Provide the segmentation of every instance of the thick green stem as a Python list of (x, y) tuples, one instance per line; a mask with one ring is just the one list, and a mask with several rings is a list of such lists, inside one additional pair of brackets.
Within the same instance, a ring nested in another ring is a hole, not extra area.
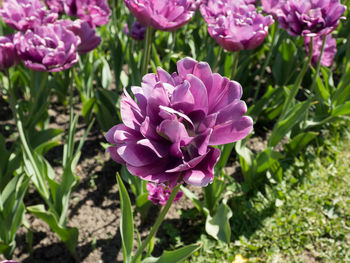
[(237, 68), (239, 56), (239, 51), (235, 52), (234, 51), (233, 57), (233, 61), (231, 74), (230, 79), (233, 80), (235, 76)]
[(261, 69), (257, 86), (254, 94), (253, 105), (255, 105), (255, 103), (259, 94), (261, 85), (262, 78), (263, 79), (266, 68), (268, 65), (272, 56), (273, 50), (278, 40), (279, 27), (278, 26), (276, 22), (274, 25), (272, 39), (271, 46), (270, 46), (268, 54)]
[(327, 36), (326, 34), (323, 38), (322, 46), (321, 49), (320, 53), (316, 67), (316, 72), (313, 78), (313, 81), (311, 87), (311, 91), (313, 91), (314, 90), (317, 79), (317, 78), (319, 75), (321, 64), (322, 56), (323, 54), (326, 41)]
[(213, 72), (216, 72), (216, 69), (221, 58), (223, 52), (223, 48), (220, 46), (219, 45), (219, 50), (212, 68)]
[(312, 58), (313, 52), (313, 38), (311, 38), (310, 43), (309, 55), (306, 62), (303, 67), (299, 74), (295, 83), (283, 107), (282, 112), (280, 116), (280, 119), (282, 119), (286, 116), (285, 115), (289, 108), (292, 101), (295, 97), (296, 96), (303, 79), (305, 74), (307, 71), (309, 65)]
[(143, 241), (141, 245), (136, 252), (133, 258), (132, 259), (131, 263), (136, 263), (143, 252), (151, 240), (155, 235), (160, 226), (163, 221), (177, 194), (180, 188), (181, 184), (177, 184), (179, 185), (175, 186), (171, 193), (167, 202), (161, 211), (155, 223), (146, 239)]
[(147, 27), (146, 31), (145, 42), (143, 58), (142, 63), (141, 71), (141, 75), (143, 76), (148, 73), (148, 67), (150, 59), (151, 52), (152, 38), (152, 27)]

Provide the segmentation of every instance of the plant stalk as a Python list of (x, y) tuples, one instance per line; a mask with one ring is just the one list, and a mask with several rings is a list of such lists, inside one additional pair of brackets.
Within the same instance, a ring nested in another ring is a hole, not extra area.
[(152, 38), (152, 31), (153, 31), (152, 27), (147, 27), (146, 31), (145, 42), (143, 58), (142, 62), (141, 71), (142, 76), (143, 76), (148, 73), (148, 67), (150, 59), (151, 52)]
[(230, 79), (233, 80), (235, 76), (237, 69), (238, 62), (239, 56), (239, 51), (235, 51), (237, 52), (234, 52), (233, 57), (233, 61), (231, 74)]
[(146, 239), (143, 241), (141, 245), (137, 250), (134, 256), (131, 261), (131, 263), (136, 263), (141, 255), (143, 251), (144, 251), (148, 244), (155, 235), (160, 226), (164, 219), (171, 205), (175, 199), (176, 195), (178, 192), (180, 188), (181, 184), (178, 184), (178, 185), (174, 187), (165, 205), (161, 211), (155, 223)]

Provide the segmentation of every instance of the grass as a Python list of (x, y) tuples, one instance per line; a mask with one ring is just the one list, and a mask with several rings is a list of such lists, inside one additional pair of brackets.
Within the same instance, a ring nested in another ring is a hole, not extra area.
[[(250, 200), (239, 200), (237, 209), (233, 208), (234, 215), (231, 221), (233, 240), (229, 245), (216, 241), (205, 235), (200, 236), (203, 243), (202, 249), (192, 257), (189, 262), (304, 262), (350, 262), (350, 140), (348, 136), (340, 145), (335, 146), (329, 142), (316, 153), (311, 147), (302, 158), (296, 160), (293, 166), (285, 174), (284, 182), (268, 189), (264, 195), (260, 194)], [(236, 255), (241, 255), (248, 260), (235, 261)]]

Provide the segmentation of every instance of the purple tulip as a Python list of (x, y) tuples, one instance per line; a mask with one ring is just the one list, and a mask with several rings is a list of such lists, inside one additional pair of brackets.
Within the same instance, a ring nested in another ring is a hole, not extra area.
[(283, 11), (281, 9), (282, 5), (288, 0), (261, 0), (261, 2), (263, 9), (266, 13), (272, 14), (276, 19), (280, 13)]
[(325, 35), (330, 33), (337, 27), (342, 16), (346, 9), (344, 5), (340, 4), (339, 0), (318, 0), (320, 1), (310, 0), (301, 1), (299, 0), (290, 0), (281, 5), (281, 10), (277, 13), (279, 25), (286, 30), (291, 36), (299, 36), (297, 35), (312, 37), (318, 35)]
[(100, 43), (101, 42), (101, 38), (100, 37), (96, 35), (96, 33), (95, 29), (90, 26), (88, 22), (78, 19), (74, 21), (70, 20), (60, 20), (56, 23), (58, 23), (74, 33), (76, 36), (80, 38), (80, 43), (78, 46), (77, 50), (79, 54), (85, 54), (91, 51), (97, 47)]
[[(328, 35), (327, 35), (323, 53), (321, 59), (321, 65), (327, 67), (331, 66), (332, 63), (335, 55), (337, 51), (336, 46), (336, 39), (334, 39), (330, 34)], [(317, 65), (321, 51), (322, 46), (323, 42), (323, 36), (320, 37), (316, 36), (318, 37), (313, 37), (313, 53), (311, 63), (315, 66)], [(309, 55), (310, 49), (310, 37), (305, 37), (304, 39), (304, 43), (306, 51)]]
[(0, 36), (0, 70), (6, 69), (11, 67), (19, 63), (20, 58), (19, 60), (15, 46), (13, 42), (13, 35), (10, 35), (6, 36)]
[(17, 33), (14, 38), (14, 42), (16, 46), (17, 51), (25, 66), (36, 71), (44, 71), (55, 72), (64, 70), (69, 68), (78, 62), (77, 47), (80, 43), (80, 39), (72, 32), (65, 27), (58, 23), (37, 27), (33, 30), (29, 30), (24, 33)]
[(76, 13), (76, 9), (75, 0), (45, 0), (46, 3), (51, 10), (60, 14), (65, 13), (71, 16), (74, 16)]
[(111, 128), (106, 135), (107, 141), (115, 145), (108, 148), (112, 158), (118, 163), (125, 164), (129, 172), (145, 180), (157, 183), (164, 183), (173, 188), (179, 180), (198, 186), (205, 186), (213, 180), (213, 169), (220, 156), (220, 150), (211, 146), (225, 144), (244, 139), (252, 130), (252, 119), (244, 115), (246, 111), (246, 104), (240, 100), (242, 93), (242, 88), (240, 84), (211, 71), (210, 66), (204, 62), (198, 62), (188, 57), (177, 62), (178, 72), (171, 75), (159, 67), (156, 74), (147, 74), (143, 77), (141, 87), (131, 87), (137, 101), (136, 103), (125, 89), (121, 102), (121, 115), (123, 122)]
[(257, 13), (254, 6), (245, 4), (245, 2), (241, 1), (217, 0), (210, 0), (205, 4), (201, 4), (200, 9), (201, 13), (208, 25), (208, 31), (211, 37), (215, 39), (217, 43), (227, 50), (232, 52), (249, 49), (256, 49), (264, 40), (268, 33), (268, 28), (274, 21), (270, 15), (265, 17), (262, 15)]
[[(172, 191), (169, 187), (163, 184), (158, 184), (148, 183), (147, 182), (146, 187), (149, 193), (148, 194), (148, 200), (152, 201), (153, 204), (158, 205), (156, 204), (165, 205), (168, 200), (170, 195)], [(183, 195), (183, 193), (184, 192), (180, 191), (176, 194), (175, 200), (174, 198), (174, 203), (178, 201)]]
[(138, 22), (136, 20), (132, 25), (131, 31), (130, 34), (131, 37), (136, 40), (143, 40), (145, 36), (146, 29), (147, 28)]
[(174, 0), (170, 1), (162, 0), (124, 0), (125, 4), (141, 24), (147, 27), (152, 27), (159, 30), (168, 31), (174, 31), (181, 27), (189, 21), (193, 16), (198, 5), (195, 0)]
[(109, 17), (111, 13), (111, 11), (108, 5), (107, 0), (75, 0), (76, 6), (77, 8), (76, 13), (77, 17), (89, 23), (91, 27), (95, 28), (93, 27), (104, 25), (108, 23), (109, 21)]
[(4, 22), (5, 22), (11, 27), (17, 30), (21, 31), (25, 31), (28, 29), (32, 29), (38, 26), (44, 25), (48, 23), (52, 23), (56, 21), (57, 17), (57, 13), (49, 11), (43, 3), (39, 0), (3, 0), (2, 6), (0, 9), (0, 15)]

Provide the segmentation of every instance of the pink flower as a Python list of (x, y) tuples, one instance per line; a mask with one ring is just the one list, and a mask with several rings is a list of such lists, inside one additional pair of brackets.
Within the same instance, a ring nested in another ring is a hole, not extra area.
[(168, 31), (174, 31), (181, 27), (185, 24), (191, 19), (194, 14), (197, 7), (197, 4), (195, 0), (174, 0), (170, 1), (164, 0), (124, 0), (126, 5), (132, 13), (142, 25), (149, 27), (149, 26), (159, 30)]
[(123, 122), (111, 128), (106, 135), (106, 140), (114, 145), (109, 147), (108, 151), (116, 162), (126, 165), (129, 172), (145, 180), (157, 183), (164, 183), (173, 188), (179, 181), (198, 186), (205, 186), (214, 179), (213, 169), (220, 156), (220, 150), (212, 145), (225, 144), (243, 139), (252, 131), (252, 119), (244, 115), (247, 109), (245, 103), (240, 100), (242, 93), (242, 88), (240, 84), (211, 71), (210, 66), (204, 62), (198, 62), (188, 57), (177, 62), (178, 73), (169, 74), (161, 68), (157, 69), (157, 74), (148, 74), (143, 77), (141, 87), (131, 87), (137, 101), (136, 103), (125, 89), (121, 102), (121, 115)]
[[(321, 60), (321, 65), (327, 67), (331, 66), (332, 63), (335, 55), (337, 51), (336, 46), (336, 39), (334, 39), (330, 34), (328, 35), (327, 35), (325, 44), (324, 49)], [(323, 40), (323, 36), (319, 37), (313, 37), (313, 53), (311, 63), (315, 66), (317, 65), (321, 51)], [(305, 48), (308, 54), (309, 54), (310, 50), (310, 37), (306, 37), (305, 36), (304, 41)]]
[(4, 22), (5, 22), (11, 27), (17, 30), (21, 31), (25, 31), (28, 29), (32, 29), (38, 26), (44, 25), (48, 23), (53, 23), (58, 18), (57, 13), (49, 11), (41, 0), (4, 0), (0, 9), (0, 15)]
[(215, 39), (217, 43), (227, 50), (232, 52), (249, 49), (256, 49), (264, 40), (268, 33), (268, 28), (274, 21), (270, 15), (265, 17), (257, 13), (255, 8), (253, 5), (247, 4), (243, 1), (217, 0), (208, 0), (206, 4), (201, 4), (200, 9), (201, 13), (208, 25), (208, 31), (211, 37)]
[[(167, 186), (163, 184), (158, 184), (148, 183), (147, 182), (146, 187), (149, 193), (148, 196), (148, 200), (152, 201), (152, 203), (156, 205), (158, 204), (165, 205), (168, 200), (170, 195), (172, 191), (172, 189)], [(183, 191), (179, 191), (176, 196), (174, 200), (174, 203), (178, 201), (183, 195)]]
[(107, 0), (75, 0), (77, 11), (76, 9), (76, 14), (80, 19), (84, 20), (89, 23), (91, 27), (99, 26), (107, 24), (109, 21), (109, 17), (111, 12), (107, 2)]

